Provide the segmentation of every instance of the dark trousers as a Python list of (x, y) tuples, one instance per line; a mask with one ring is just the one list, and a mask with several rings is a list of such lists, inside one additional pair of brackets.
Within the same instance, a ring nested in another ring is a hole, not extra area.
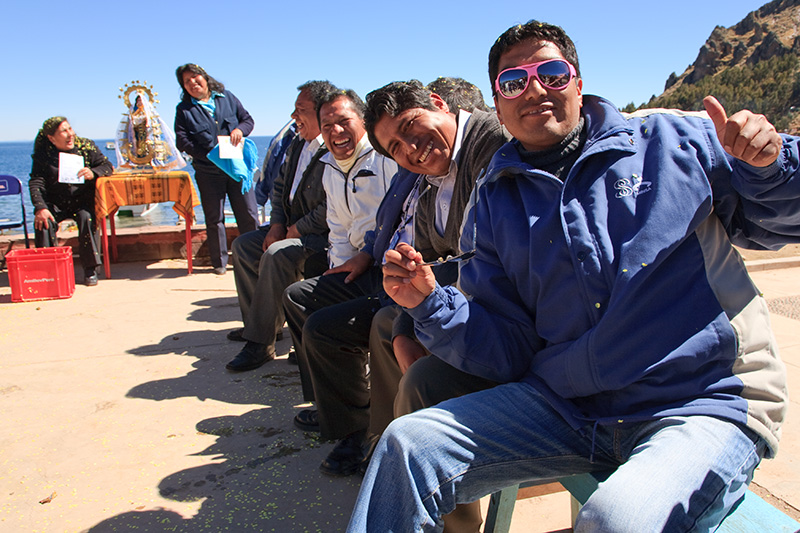
[(48, 208), (57, 222), (48, 221), (48, 226), (45, 230), (35, 229), (35, 244), (36, 248), (52, 247), (57, 246), (57, 233), (58, 223), (67, 219), (71, 219), (75, 221), (78, 227), (79, 255), (84, 272), (102, 264), (100, 252), (99, 239), (97, 234), (95, 216), (92, 208), (75, 207), (63, 210), (54, 205), (48, 205)]
[(376, 294), (380, 287), (380, 268), (375, 267), (349, 284), (343, 283), (345, 273), (317, 277), (294, 283), (284, 293), (284, 308), (288, 325), (292, 335), (300, 369), (303, 393), (305, 401), (316, 401), (323, 438), (337, 439), (367, 426), (369, 397), (366, 375), (367, 352), (372, 318), (382, 305)]
[(401, 312), (401, 307), (394, 305), (382, 308), (373, 319), (369, 342), (370, 358), (370, 432), (380, 436), (393, 419), (439, 403), (445, 400), (496, 386), (496, 382), (460, 371), (437, 357), (429, 355), (414, 362), (404, 375), (400, 370), (392, 346), (393, 322)]
[(234, 214), (240, 236), (254, 230), (258, 227), (257, 209), (254, 188), (244, 194), (241, 191), (242, 184), (231, 178), (221, 170), (209, 169), (204, 168), (200, 169), (195, 168), (195, 180), (197, 184), (206, 225), (208, 250), (212, 266), (216, 268), (227, 266), (228, 260), (227, 237), (225, 226), (224, 203), (227, 196)]
[(392, 342), (393, 338), (393, 324), (395, 319), (403, 310), (399, 305), (389, 305), (378, 311), (372, 322), (369, 341), (370, 355), (370, 409), (369, 432), (375, 435), (381, 435), (394, 418), (394, 405), (398, 390), (398, 385), (403, 376), (394, 354)]
[(303, 278), (303, 273), (307, 259), (319, 253), (305, 247), (300, 239), (283, 239), (272, 244), (265, 253), (261, 248), (270, 227), (266, 226), (241, 235), (232, 242), (232, 258), (235, 282), (244, 326), (243, 339), (267, 345), (269, 350), (274, 349), (276, 333), (282, 329), (285, 320), (282, 301), (283, 292), (291, 284)]

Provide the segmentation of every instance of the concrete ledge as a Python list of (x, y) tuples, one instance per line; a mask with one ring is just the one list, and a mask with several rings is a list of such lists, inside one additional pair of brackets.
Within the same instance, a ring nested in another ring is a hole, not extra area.
[[(118, 262), (154, 261), (166, 259), (185, 259), (187, 255), (185, 237), (185, 229), (183, 225), (174, 226), (146, 226), (130, 228), (117, 228), (117, 236)], [(208, 257), (205, 229), (192, 227), (192, 255), (194, 259)], [(0, 235), (0, 262), (4, 259), (6, 253), (12, 250), (25, 248), (24, 235)], [(71, 246), (74, 254), (78, 255), (78, 235), (76, 230), (58, 231), (59, 246)], [(227, 226), (228, 249), (230, 250), (230, 244), (239, 234), (236, 226)], [(31, 246), (33, 247), (33, 235), (31, 235)], [(109, 247), (112, 241), (109, 235)]]
[(800, 257), (782, 257), (784, 258), (779, 258), (759, 260), (746, 260), (745, 265), (748, 271), (752, 272), (776, 269), (800, 267)]

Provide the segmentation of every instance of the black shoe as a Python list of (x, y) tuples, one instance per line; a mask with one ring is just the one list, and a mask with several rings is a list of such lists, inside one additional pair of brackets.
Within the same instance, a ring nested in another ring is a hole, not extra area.
[(324, 461), (320, 464), (320, 469), (324, 474), (332, 476), (341, 477), (352, 475), (359, 471), (360, 466), (367, 460), (365, 449), (369, 443), (366, 437), (366, 430), (361, 430), (347, 436), (338, 443), (336, 445)]
[(380, 438), (380, 435), (373, 435), (375, 434), (367, 436), (367, 441), (365, 445), (365, 459), (360, 465), (358, 470), (360, 475), (364, 476), (371, 460), (373, 453), (378, 442)]
[(288, 353), (287, 360), (288, 364), (294, 365), (297, 366), (298, 364), (296, 351), (293, 349)]
[(304, 431), (315, 432), (319, 432), (320, 430), (319, 426), (318, 411), (314, 409), (306, 409), (299, 412), (294, 418), (294, 425), (298, 428)]
[(226, 335), (226, 338), (231, 341), (238, 342), (246, 342), (242, 335), (244, 328), (237, 328), (228, 332)]
[(98, 277), (95, 269), (85, 269), (85, 275), (84, 282), (86, 286), (96, 286), (98, 283)]
[(213, 271), (214, 273), (215, 274), (221, 276), (226, 274), (226, 267), (214, 267)]
[[(240, 328), (237, 328), (228, 332), (226, 335), (226, 338), (231, 341), (238, 342), (247, 342), (247, 338), (246, 340), (243, 336), (244, 327)], [(282, 340), (283, 336), (281, 331), (276, 334), (276, 340)]]
[(274, 350), (269, 350), (267, 346), (263, 344), (248, 341), (238, 355), (225, 366), (230, 371), (238, 372), (252, 370), (260, 367), (275, 358)]

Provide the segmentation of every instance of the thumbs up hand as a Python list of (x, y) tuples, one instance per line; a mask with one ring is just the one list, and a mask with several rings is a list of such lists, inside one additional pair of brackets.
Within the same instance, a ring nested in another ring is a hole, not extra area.
[(782, 145), (782, 140), (775, 128), (763, 115), (758, 115), (744, 109), (728, 118), (724, 108), (714, 96), (707, 96), (703, 101), (705, 108), (714, 124), (719, 139), (727, 153), (736, 158), (756, 167), (766, 167), (778, 159)]

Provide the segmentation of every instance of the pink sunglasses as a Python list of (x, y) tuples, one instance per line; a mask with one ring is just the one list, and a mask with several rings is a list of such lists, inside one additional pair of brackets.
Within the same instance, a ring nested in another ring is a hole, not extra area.
[(575, 68), (568, 61), (561, 59), (553, 59), (515, 67), (503, 70), (498, 76), (495, 82), (496, 91), (503, 97), (507, 99), (514, 99), (523, 94), (529, 85), (531, 77), (535, 77), (543, 87), (553, 90), (563, 90), (568, 86), (572, 78), (577, 76)]

